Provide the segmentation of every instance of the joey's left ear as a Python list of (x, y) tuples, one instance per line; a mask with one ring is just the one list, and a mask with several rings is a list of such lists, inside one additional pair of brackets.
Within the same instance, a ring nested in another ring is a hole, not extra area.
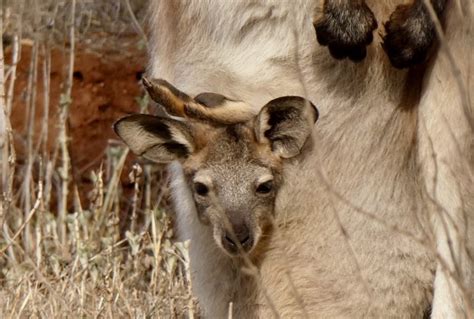
[(168, 163), (174, 160), (185, 160), (194, 150), (194, 141), (192, 135), (192, 129), (184, 123), (176, 120), (143, 114), (134, 114), (125, 117), (117, 121), (113, 127), (116, 133), (130, 148), (136, 155), (142, 156), (149, 160), (159, 163)]
[(255, 133), (259, 142), (270, 141), (272, 151), (283, 158), (290, 158), (299, 154), (304, 144), (311, 134), (313, 127), (319, 116), (317, 108), (309, 101), (301, 97), (293, 96), (287, 96), (275, 99), (266, 104), (261, 110), (255, 121)]

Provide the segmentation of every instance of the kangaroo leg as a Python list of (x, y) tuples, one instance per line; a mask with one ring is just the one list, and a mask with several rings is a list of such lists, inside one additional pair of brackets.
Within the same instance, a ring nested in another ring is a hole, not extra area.
[(366, 55), (366, 46), (372, 42), (373, 38), (372, 32), (377, 28), (377, 23), (374, 15), (364, 0), (324, 0), (323, 14), (314, 24), (318, 41), (322, 46), (328, 46), (330, 52), (333, 57), (337, 59), (342, 59), (347, 57), (353, 61), (360, 61), (364, 59)]
[[(386, 32), (383, 43), (383, 47), (387, 54), (393, 66), (397, 68), (407, 68), (425, 61), (428, 55), (430, 49), (436, 38), (436, 34), (434, 24), (430, 16), (428, 9), (425, 5), (423, 0), (414, 0), (411, 4), (403, 5), (399, 5), (391, 15), (389, 20), (384, 24)], [(431, 4), (439, 18), (442, 14), (446, 4), (446, 0), (431, 0)]]

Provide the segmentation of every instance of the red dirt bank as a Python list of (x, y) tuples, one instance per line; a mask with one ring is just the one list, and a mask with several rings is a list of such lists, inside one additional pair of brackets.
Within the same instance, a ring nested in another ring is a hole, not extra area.
[[(86, 184), (90, 170), (98, 168), (105, 154), (104, 152), (109, 139), (117, 139), (111, 127), (114, 121), (126, 114), (138, 111), (137, 98), (143, 95), (139, 80), (143, 72), (146, 61), (146, 53), (135, 50), (126, 50), (126, 52), (110, 52), (94, 53), (79, 49), (75, 55), (74, 74), (74, 83), (72, 91), (72, 103), (69, 116), (70, 154), (76, 182)], [(25, 142), (27, 103), (26, 98), (28, 75), (32, 50), (31, 46), (23, 45), (21, 59), (17, 69), (17, 80), (15, 85), (14, 102), (11, 118), (14, 134), (18, 163), (25, 162)], [(65, 80), (65, 71), (68, 60), (67, 53), (60, 50), (53, 50), (52, 55), (50, 101), (48, 127), (48, 148), (51, 154), (55, 147), (57, 138), (58, 110), (59, 99)], [(36, 138), (40, 134), (43, 118), (44, 99), (43, 70), (43, 59), (40, 54), (37, 83), (35, 121), (34, 128)], [(6, 49), (6, 61), (10, 61), (10, 51)]]

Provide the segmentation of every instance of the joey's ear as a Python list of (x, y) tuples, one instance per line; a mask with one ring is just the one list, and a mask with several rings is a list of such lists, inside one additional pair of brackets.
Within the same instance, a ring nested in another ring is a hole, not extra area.
[(134, 153), (152, 161), (159, 163), (167, 163), (177, 159), (184, 159), (194, 151), (194, 144), (190, 128), (184, 123), (171, 119), (142, 114), (134, 114), (123, 118), (117, 121), (113, 127), (116, 133)]
[(200, 121), (211, 122), (218, 124), (232, 124), (245, 122), (251, 119), (255, 116), (254, 108), (248, 104), (241, 101), (236, 101), (219, 94), (213, 93), (202, 93), (193, 98), (180, 91), (168, 82), (162, 79), (155, 79), (149, 80), (144, 77), (142, 81), (150, 96), (153, 100), (163, 106), (168, 114), (185, 118), (189, 118)]
[(305, 142), (311, 134), (314, 124), (318, 118), (319, 114), (315, 106), (309, 101), (301, 97), (293, 96), (288, 96), (275, 99), (266, 104), (261, 110), (256, 118), (255, 131), (258, 142), (270, 142), (273, 152), (284, 158), (290, 158), (299, 154)]

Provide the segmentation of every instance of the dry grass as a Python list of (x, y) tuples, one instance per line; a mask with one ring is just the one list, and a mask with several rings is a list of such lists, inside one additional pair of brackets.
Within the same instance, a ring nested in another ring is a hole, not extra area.
[[(0, 87), (5, 90), (0, 100), (5, 127), (1, 127), (2, 145), (0, 232), (0, 313), (3, 318), (32, 317), (50, 318), (59, 317), (194, 317), (196, 310), (190, 291), (189, 263), (186, 244), (174, 242), (169, 217), (160, 200), (163, 196), (165, 180), (148, 165), (135, 165), (131, 172), (123, 172), (128, 150), (120, 144), (110, 141), (106, 159), (99, 168), (92, 171), (93, 188), (88, 202), (82, 198), (71, 172), (76, 169), (71, 162), (68, 125), (76, 42), (91, 50), (105, 46), (117, 49), (121, 38), (137, 33), (142, 37), (143, 33), (140, 27), (145, 1), (10, 0), (2, 1), (1, 22), (3, 43), (10, 46), (11, 54), (1, 65)], [(24, 161), (18, 163), (13, 140), (14, 133), (9, 122), (14, 100), (20, 98), (13, 95), (16, 79), (16, 70), (22, 42), (29, 42), (32, 47), (30, 74), (26, 95), (28, 111), (25, 117), (27, 130), (21, 136), (26, 152)], [(48, 86), (51, 51), (52, 47), (60, 47), (68, 57), (64, 70), (63, 89), (59, 105), (50, 105)], [(57, 141), (48, 141), (48, 109), (41, 110), (45, 117), (39, 135), (35, 129), (34, 117), (39, 108), (53, 108), (59, 115)], [(129, 175), (134, 186), (132, 195), (127, 197), (122, 190), (120, 179), (121, 173)], [(131, 206), (131, 222), (120, 228), (119, 214)], [(42, 82), (43, 105), (35, 104), (38, 82)], [(144, 49), (146, 44), (142, 38), (135, 45)], [(38, 63), (40, 54), (45, 62)], [(54, 145), (53, 150), (47, 149), (49, 144)]]

